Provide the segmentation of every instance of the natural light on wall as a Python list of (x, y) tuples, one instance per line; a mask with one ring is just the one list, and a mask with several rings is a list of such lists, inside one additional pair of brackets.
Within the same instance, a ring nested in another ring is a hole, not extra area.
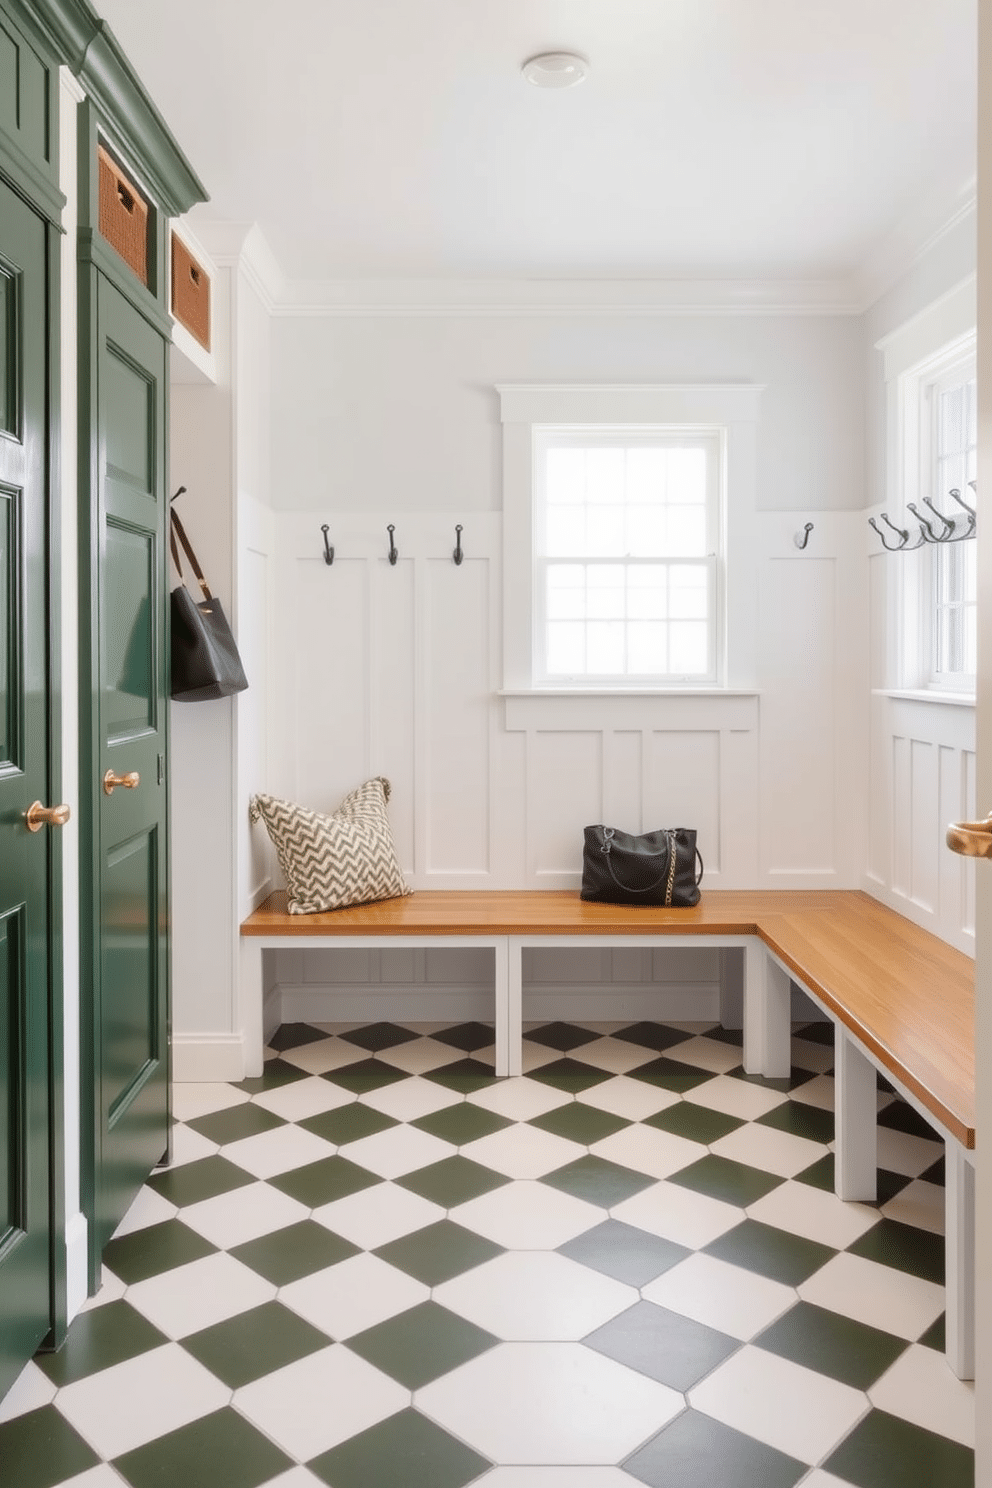
[(715, 674), (715, 595), (718, 495), (720, 487), (720, 439), (714, 434), (674, 430), (612, 431), (535, 429), (535, 484), (538, 518), (535, 527), (536, 672), (546, 679), (710, 680)]

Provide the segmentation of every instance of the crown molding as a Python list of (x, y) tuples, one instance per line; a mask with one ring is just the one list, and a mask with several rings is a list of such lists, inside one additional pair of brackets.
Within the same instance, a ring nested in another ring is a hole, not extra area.
[(943, 181), (919, 196), (910, 210), (868, 253), (854, 276), (854, 282), (865, 309), (874, 304), (942, 242), (969, 220), (977, 228), (977, 178), (973, 175), (949, 188)]
[(236, 270), (254, 290), (266, 311), (271, 315), (283, 313), (281, 308), (287, 293), (285, 277), (261, 229), (255, 224), (202, 219), (201, 214), (195, 214), (182, 225), (192, 240), (201, 242), (215, 266)]

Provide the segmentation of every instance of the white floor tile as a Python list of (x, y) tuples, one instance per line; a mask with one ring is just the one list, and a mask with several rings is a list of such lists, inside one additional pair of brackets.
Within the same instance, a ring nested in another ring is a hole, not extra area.
[(58, 1488), (126, 1488), (125, 1480), (107, 1463), (102, 1464), (72, 1478), (61, 1484)]
[(740, 1045), (731, 1045), (721, 1040), (698, 1036), (665, 1050), (665, 1057), (692, 1065), (719, 1074), (724, 1074), (742, 1064), (743, 1052)]
[(873, 1261), (847, 1253), (840, 1253), (796, 1289), (802, 1299), (905, 1339), (916, 1341), (936, 1319), (944, 1309), (944, 1291), (942, 1287)]
[(945, 1234), (945, 1188), (920, 1180), (916, 1180), (881, 1207), (881, 1213), (887, 1218), (940, 1235)]
[(805, 1170), (824, 1155), (823, 1144), (767, 1126), (751, 1123), (738, 1128), (711, 1144), (711, 1151), (716, 1155), (787, 1178)]
[(341, 1068), (366, 1058), (368, 1052), (340, 1038), (331, 1037), (324, 1040), (317, 1040), (287, 1051), (282, 1054), (283, 1061), (312, 1075), (320, 1075), (330, 1070)]
[(219, 1149), (219, 1144), (208, 1139), (190, 1127), (180, 1122), (172, 1127), (172, 1142), (171, 1159), (168, 1166), (173, 1169), (215, 1154)]
[(228, 1249), (305, 1219), (309, 1213), (307, 1206), (268, 1184), (260, 1182), (247, 1184), (239, 1188), (183, 1208), (181, 1221), (218, 1247)]
[(366, 1250), (374, 1249), (391, 1241), (442, 1219), (445, 1213), (442, 1207), (395, 1184), (384, 1182), (318, 1208), (311, 1213), (314, 1220)]
[(500, 1464), (613, 1465), (683, 1410), (683, 1396), (576, 1343), (507, 1343), (498, 1346), (416, 1393), (414, 1404), (433, 1420)]
[(869, 1406), (863, 1392), (747, 1344), (687, 1395), (692, 1407), (805, 1463), (815, 1464), (850, 1431)]
[(433, 1038), (423, 1037), (381, 1052), (380, 1056), (385, 1062), (410, 1074), (419, 1074), (446, 1066), (465, 1058), (464, 1051)]
[(663, 1179), (705, 1156), (707, 1151), (704, 1145), (678, 1135), (635, 1123), (591, 1145), (590, 1150), (594, 1155), (658, 1179)]
[(906, 1350), (868, 1392), (871, 1401), (876, 1407), (971, 1448), (975, 1446), (975, 1383), (958, 1380), (948, 1366), (944, 1354), (928, 1347), (914, 1344)]
[(528, 1121), (539, 1115), (568, 1103), (573, 1098), (570, 1094), (521, 1076), (504, 1079), (469, 1095), (468, 1101), (512, 1120)]
[(591, 1042), (569, 1052), (572, 1058), (618, 1075), (650, 1062), (652, 1055), (650, 1050), (620, 1039), (605, 1037)]
[(517, 1180), (536, 1179), (585, 1155), (585, 1147), (562, 1137), (525, 1124), (517, 1124), (464, 1145), (461, 1155)]
[(29, 1361), (0, 1403), (0, 1424), (49, 1404), (56, 1395), (56, 1387), (33, 1361)]
[(805, 1104), (827, 1111), (835, 1111), (835, 1080), (833, 1076), (821, 1074), (795, 1088), (791, 1093), (791, 1098)]
[(178, 1207), (147, 1186), (143, 1186), (115, 1231), (114, 1236), (119, 1237), (160, 1222), (168, 1221), (178, 1213)]
[(127, 1301), (170, 1338), (180, 1338), (273, 1299), (277, 1289), (232, 1257), (221, 1252), (134, 1284), (127, 1289)]
[(822, 1074), (832, 1069), (834, 1064), (834, 1045), (822, 1045), (805, 1039), (800, 1036), (793, 1036), (791, 1048), (791, 1062), (798, 1068)]
[[(563, 1057), (562, 1051), (530, 1040), (524, 1039), (522, 1047), (521, 1068), (525, 1074), (544, 1067), (559, 1060)], [(579, 1051), (569, 1051), (570, 1055)]]
[(851, 1488), (850, 1483), (840, 1479), (822, 1469), (818, 1468), (801, 1480), (801, 1488)]
[(255, 1103), (287, 1121), (300, 1121), (353, 1102), (355, 1098), (352, 1093), (318, 1076), (311, 1076), (260, 1094), (254, 1098)]
[(178, 1121), (188, 1121), (247, 1102), (249, 1098), (246, 1092), (239, 1090), (234, 1085), (215, 1083), (177, 1083), (173, 1084), (172, 1097), (173, 1114)]
[(705, 1254), (693, 1254), (642, 1288), (642, 1295), (647, 1300), (744, 1341), (750, 1340), (793, 1306), (797, 1301), (795, 1291), (782, 1283), (757, 1275)]
[(680, 1098), (676, 1093), (624, 1075), (620, 1075), (578, 1095), (576, 1099), (583, 1103), (633, 1121), (638, 1121), (678, 1103)]
[(63, 1387), (55, 1398), (58, 1410), (102, 1458), (113, 1458), (229, 1404), (230, 1391), (177, 1344), (168, 1344)]
[(422, 1116), (460, 1102), (464, 1096), (441, 1085), (418, 1076), (412, 1076), (407, 1079), (375, 1090), (362, 1095), (360, 1101), (400, 1121), (413, 1121)]
[(414, 1127), (403, 1124), (348, 1143), (347, 1158), (364, 1168), (386, 1179), (393, 1179), (455, 1155), (458, 1149), (455, 1145)]
[(839, 1250), (845, 1249), (879, 1221), (878, 1211), (871, 1206), (839, 1200), (835, 1194), (798, 1182), (786, 1181), (748, 1207), (746, 1212), (751, 1218)]
[(545, 1467), (524, 1466), (520, 1467), (498, 1467), (476, 1480), (476, 1488), (632, 1488), (633, 1480), (619, 1468), (602, 1466), (594, 1467)]
[(237, 1390), (232, 1400), (236, 1408), (293, 1457), (309, 1459), (410, 1405), (410, 1393), (342, 1345), (334, 1345)]
[(576, 1341), (638, 1302), (638, 1291), (552, 1252), (518, 1252), (504, 1254), (435, 1288), (434, 1300), (506, 1341)]
[(932, 1141), (880, 1125), (877, 1130), (878, 1140), (878, 1167), (910, 1177), (916, 1178), (944, 1155), (943, 1143), (936, 1139)]
[(612, 1217), (693, 1249), (701, 1248), (743, 1221), (745, 1216), (742, 1209), (676, 1184), (661, 1181), (611, 1209)]
[(336, 1340), (341, 1341), (429, 1299), (431, 1289), (372, 1254), (360, 1254), (324, 1270), (287, 1285), (280, 1290), (278, 1300)]
[(783, 1103), (788, 1098), (784, 1094), (750, 1082), (725, 1075), (720, 1075), (686, 1092), (684, 1099), (688, 1101), (745, 1120), (753, 1120)]
[(226, 1144), (223, 1149), (223, 1156), (257, 1178), (263, 1180), (333, 1155), (337, 1150), (334, 1145), (302, 1127), (288, 1123), (267, 1131)]
[(306, 1468), (301, 1466), (297, 1466), (269, 1481), (265, 1484), (263, 1488), (326, 1488), (324, 1481), (319, 1479)]
[(554, 1249), (603, 1220), (603, 1209), (536, 1181), (515, 1181), (496, 1190), (460, 1205), (449, 1211), (451, 1219), (509, 1249), (537, 1250)]

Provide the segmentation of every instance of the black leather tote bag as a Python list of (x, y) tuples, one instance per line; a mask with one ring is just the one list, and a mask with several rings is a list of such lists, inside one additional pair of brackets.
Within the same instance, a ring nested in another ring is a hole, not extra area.
[(182, 572), (177, 541), (182, 545), (205, 598), (198, 604), (183, 583), (171, 591), (171, 698), (181, 701), (199, 701), (221, 698), (245, 690), (248, 684), (233, 635), (218, 599), (211, 594), (179, 517), (172, 508), (170, 537), (172, 556), (181, 579)]
[(703, 865), (696, 846), (696, 831), (685, 828), (661, 829), (647, 834), (633, 835), (599, 824), (584, 828), (583, 874), (580, 896), (583, 900), (606, 903), (680, 907), (694, 907), (699, 901)]

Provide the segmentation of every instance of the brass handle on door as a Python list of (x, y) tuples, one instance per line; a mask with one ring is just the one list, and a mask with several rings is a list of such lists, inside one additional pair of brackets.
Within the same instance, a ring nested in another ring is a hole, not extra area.
[(103, 778), (103, 789), (108, 796), (112, 794), (115, 788), (120, 787), (131, 790), (136, 789), (140, 782), (140, 774), (136, 771), (132, 771), (122, 776), (116, 775), (112, 769), (108, 769)]
[(63, 826), (69, 819), (71, 814), (69, 805), (62, 804), (45, 808), (40, 800), (35, 800), (25, 814), (25, 821), (28, 830), (33, 833), (40, 831), (43, 826)]
[(992, 814), (982, 821), (954, 823), (948, 826), (946, 834), (946, 845), (954, 852), (965, 857), (980, 858), (992, 858)]

